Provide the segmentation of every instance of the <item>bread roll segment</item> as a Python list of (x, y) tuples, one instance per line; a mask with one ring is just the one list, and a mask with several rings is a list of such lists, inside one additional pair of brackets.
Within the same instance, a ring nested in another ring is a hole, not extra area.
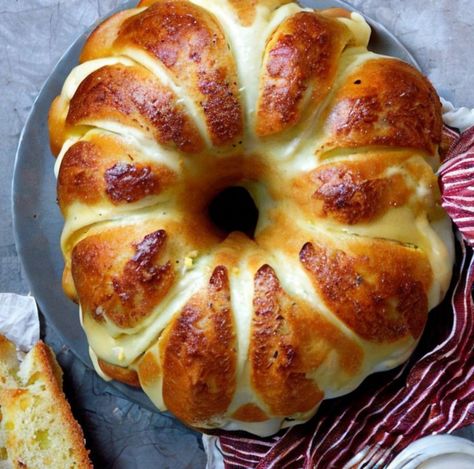
[[(404, 362), (416, 347), (429, 313), (443, 298), (450, 284), (454, 254), (450, 220), (441, 208), (436, 176), (442, 122), (440, 101), (430, 82), (409, 64), (368, 51), (370, 28), (361, 16), (341, 9), (316, 11), (286, 0), (142, 0), (136, 8), (115, 14), (96, 28), (84, 45), (79, 66), (72, 70), (50, 112), (51, 147), (57, 158), (58, 196), (65, 223), (61, 244), (65, 261), (64, 290), (80, 304), (81, 320), (99, 373), (132, 385), (139, 384), (160, 410), (170, 410), (187, 424), (200, 429), (226, 428), (266, 435), (311, 418), (322, 400), (350, 393), (372, 372), (390, 369)], [(209, 205), (222, 191), (239, 185), (249, 192), (259, 212), (254, 236), (222, 230), (209, 216)]]

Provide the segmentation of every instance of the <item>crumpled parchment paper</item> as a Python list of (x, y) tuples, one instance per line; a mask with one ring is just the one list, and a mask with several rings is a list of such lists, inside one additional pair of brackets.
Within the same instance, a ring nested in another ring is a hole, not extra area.
[(30, 296), (24, 296), (11, 293), (0, 293), (0, 333), (16, 344), (18, 349), (25, 352), (29, 351), (40, 338), (40, 332), (38, 312), (37, 306), (34, 298)]

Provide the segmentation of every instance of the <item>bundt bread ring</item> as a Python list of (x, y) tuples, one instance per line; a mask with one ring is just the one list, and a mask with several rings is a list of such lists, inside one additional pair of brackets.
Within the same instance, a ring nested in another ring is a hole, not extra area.
[[(79, 66), (72, 71), (51, 108), (49, 121), (52, 149), (57, 157), (58, 201), (66, 222), (61, 242), (65, 260), (64, 289), (78, 303), (95, 367), (103, 376), (141, 387), (161, 410), (168, 409), (192, 427), (239, 429), (265, 436), (312, 417), (322, 400), (351, 392), (371, 373), (400, 365), (412, 353), (424, 328), (429, 310), (440, 303), (450, 284), (454, 242), (448, 218), (441, 208), (436, 173), (442, 125), (440, 101), (430, 82), (408, 64), (367, 51), (370, 29), (360, 15), (337, 9), (314, 11), (284, 0), (158, 0), (140, 2), (136, 8), (117, 13), (97, 27), (85, 44)], [(246, 196), (259, 212), (255, 226), (248, 225), (249, 204), (236, 200)], [(233, 206), (235, 218), (217, 223)]]

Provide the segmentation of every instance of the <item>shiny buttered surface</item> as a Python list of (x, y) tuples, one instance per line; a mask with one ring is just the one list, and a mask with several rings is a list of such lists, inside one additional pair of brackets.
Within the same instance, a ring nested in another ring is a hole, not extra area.
[[(103, 375), (142, 388), (160, 409), (168, 409), (187, 424), (200, 429), (243, 429), (263, 436), (312, 417), (321, 401), (351, 392), (371, 373), (396, 367), (410, 356), (425, 326), (428, 312), (442, 300), (450, 283), (454, 245), (449, 220), (441, 208), (436, 174), (442, 123), (439, 98), (427, 79), (406, 63), (367, 51), (370, 29), (361, 16), (338, 9), (315, 11), (281, 0), (142, 1), (136, 8), (115, 14), (95, 29), (82, 50), (81, 64), (72, 71), (51, 108), (49, 119), (52, 151), (57, 155), (58, 202), (66, 222), (61, 240), (65, 263), (63, 287), (78, 304), (96, 370)], [(209, 218), (208, 205), (224, 188), (245, 187), (260, 212), (254, 236), (224, 232)]]

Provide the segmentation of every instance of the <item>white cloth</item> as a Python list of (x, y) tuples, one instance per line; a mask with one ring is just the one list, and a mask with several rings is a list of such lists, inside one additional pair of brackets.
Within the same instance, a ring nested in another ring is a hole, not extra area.
[(455, 108), (453, 104), (445, 99), (441, 98), (443, 115), (443, 119), (446, 125), (451, 127), (456, 128), (463, 132), (469, 128), (469, 127), (474, 126), (474, 109), (470, 109), (465, 107)]

